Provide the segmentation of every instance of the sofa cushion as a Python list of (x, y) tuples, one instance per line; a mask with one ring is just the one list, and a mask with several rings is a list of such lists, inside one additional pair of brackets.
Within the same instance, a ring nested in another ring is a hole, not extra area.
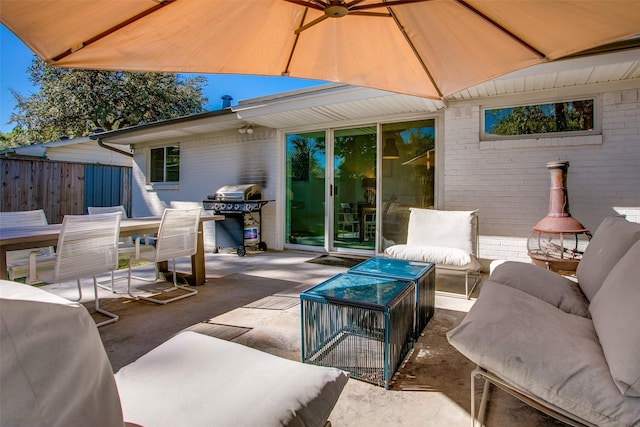
[(0, 281), (0, 424), (8, 426), (123, 426), (123, 420), (119, 397), (110, 364), (93, 319), (83, 306), (31, 286), (9, 281)]
[(589, 304), (577, 283), (555, 273), (530, 263), (508, 261), (496, 266), (489, 279), (496, 282), (518, 289), (542, 300), (568, 313), (584, 317), (590, 317)]
[(605, 279), (613, 267), (634, 243), (640, 240), (640, 224), (629, 222), (621, 217), (607, 217), (602, 222), (591, 239), (579, 264), (576, 273), (580, 286), (587, 298), (591, 301), (602, 285)]
[(598, 335), (613, 378), (621, 392), (628, 396), (640, 397), (640, 334), (637, 329), (640, 324), (640, 242), (636, 242), (614, 267), (593, 299), (590, 308), (595, 328)]
[(474, 227), (474, 219), (476, 211), (447, 211), (427, 209), (411, 208), (410, 212), (407, 237), (407, 245), (421, 245), (435, 247), (457, 248), (469, 254), (475, 254)]
[(635, 425), (640, 419), (640, 399), (622, 395), (614, 383), (590, 319), (566, 313), (522, 291), (488, 280), (484, 283), (479, 297), (461, 323), (447, 334), (450, 343), (469, 359), (521, 389), (584, 419), (598, 426)]
[(238, 344), (192, 332), (182, 332), (119, 371), (115, 376), (123, 405), (124, 418), (128, 422), (146, 426), (322, 426), (329, 416), (348, 378), (344, 372), (337, 369), (305, 364), (275, 356)]

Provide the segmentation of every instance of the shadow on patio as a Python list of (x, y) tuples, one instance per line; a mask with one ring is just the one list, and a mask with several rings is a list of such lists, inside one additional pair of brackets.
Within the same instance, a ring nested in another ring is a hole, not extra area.
[[(347, 268), (308, 263), (316, 254), (293, 252), (256, 252), (240, 258), (234, 254), (206, 254), (207, 284), (198, 287), (198, 295), (161, 306), (152, 303), (125, 298), (126, 281), (117, 282), (115, 287), (123, 293), (113, 294), (101, 290), (101, 305), (120, 316), (120, 321), (98, 329), (115, 373), (179, 331), (187, 329), (229, 340), (296, 361), (300, 360), (301, 349), (299, 293), (343, 271)], [(474, 365), (447, 343), (445, 333), (459, 323), (473, 303), (465, 298), (438, 293), (436, 297), (436, 313), (397, 373), (389, 390), (350, 378), (330, 418), (334, 426), (470, 426), (470, 373)], [(515, 426), (564, 425), (529, 407), (501, 391), (494, 388), (487, 416), (487, 426)], [(448, 276), (437, 276), (437, 289), (459, 283), (463, 295), (464, 278), (453, 281)], [(75, 288), (68, 284), (46, 286), (49, 291), (64, 296)], [(137, 274), (153, 277), (153, 268), (149, 265), (135, 268)], [(188, 259), (178, 261), (178, 270), (188, 270)], [(144, 288), (148, 283), (136, 281), (134, 286)], [(119, 271), (118, 276), (126, 276), (126, 271)], [(87, 306), (91, 312), (93, 306), (91, 302)]]

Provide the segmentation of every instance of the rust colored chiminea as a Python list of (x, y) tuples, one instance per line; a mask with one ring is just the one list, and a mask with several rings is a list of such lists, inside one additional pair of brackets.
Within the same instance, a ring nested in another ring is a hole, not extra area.
[(551, 184), (548, 214), (534, 226), (527, 243), (528, 254), (535, 264), (557, 272), (574, 272), (591, 237), (591, 233), (578, 221), (572, 217), (569, 211), (569, 203), (566, 185), (569, 162), (563, 161), (554, 161), (547, 163), (547, 167), (550, 171), (551, 177)]

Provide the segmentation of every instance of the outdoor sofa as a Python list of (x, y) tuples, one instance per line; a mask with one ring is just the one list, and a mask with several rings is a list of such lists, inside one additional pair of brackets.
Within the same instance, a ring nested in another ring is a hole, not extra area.
[(450, 343), (478, 366), (472, 373), (472, 410), (475, 416), (474, 378), (486, 379), (478, 417), (482, 423), (489, 384), (495, 384), (526, 402), (572, 425), (625, 426), (640, 425), (640, 259), (640, 224), (629, 222), (620, 217), (608, 217), (601, 223), (586, 249), (576, 273), (577, 282), (530, 263), (506, 262), (496, 267), (487, 280), (483, 282), (479, 297), (461, 323), (447, 334)]
[(234, 343), (193, 332), (179, 333), (114, 375), (93, 319), (83, 306), (31, 286), (9, 281), (0, 281), (0, 426), (112, 426), (135, 425), (148, 427), (159, 426), (323, 426), (349, 377), (339, 369), (304, 364), (278, 357)]

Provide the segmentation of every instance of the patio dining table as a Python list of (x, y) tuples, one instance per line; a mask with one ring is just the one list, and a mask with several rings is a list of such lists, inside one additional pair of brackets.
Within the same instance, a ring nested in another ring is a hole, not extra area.
[[(2, 228), (0, 235), (0, 279), (7, 279), (7, 266), (6, 255), (8, 251), (56, 245), (61, 230), (62, 224), (50, 224), (45, 226), (39, 226), (8, 228)], [(197, 247), (197, 252), (191, 258), (191, 274), (184, 277), (192, 285), (203, 285), (206, 280), (206, 273), (204, 255), (203, 222), (223, 220), (224, 215), (201, 215), (200, 220)], [(157, 232), (161, 222), (161, 216), (151, 216), (126, 219), (122, 219), (120, 226), (120, 236), (125, 237), (153, 233)], [(159, 271), (168, 271), (168, 263), (159, 263)]]

